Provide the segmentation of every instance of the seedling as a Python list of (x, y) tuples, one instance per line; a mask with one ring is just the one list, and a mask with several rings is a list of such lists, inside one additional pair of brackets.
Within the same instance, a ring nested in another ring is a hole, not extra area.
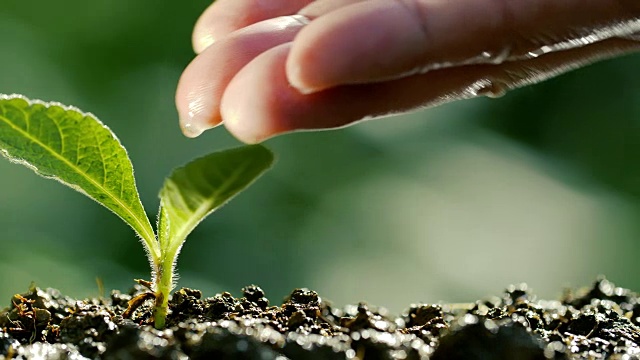
[(151, 282), (137, 281), (148, 286), (152, 292), (139, 298), (138, 302), (151, 298), (155, 300), (154, 311), (154, 326), (159, 329), (164, 328), (168, 309), (169, 294), (175, 285), (175, 269), (177, 257), (186, 238), (203, 219), (248, 186), (272, 165), (274, 157), (270, 151), (259, 145), (247, 146), (214, 153), (195, 160), (173, 171), (165, 181), (160, 193), (160, 204), (156, 233), (151, 225), (139, 198), (136, 186), (131, 162), (126, 151), (114, 134), (93, 115), (61, 104), (29, 100), (19, 95), (0, 95), (0, 153), (13, 162), (25, 165), (44, 177), (54, 179), (88, 196), (113, 212), (133, 228), (139, 237), (146, 251), (151, 267)]

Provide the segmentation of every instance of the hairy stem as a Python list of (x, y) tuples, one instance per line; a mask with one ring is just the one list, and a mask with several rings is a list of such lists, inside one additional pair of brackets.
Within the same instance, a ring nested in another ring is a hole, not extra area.
[(165, 258), (163, 262), (156, 267), (156, 274), (155, 279), (157, 283), (155, 287), (156, 291), (155, 305), (154, 308), (154, 322), (155, 328), (160, 330), (164, 328), (168, 311), (168, 304), (170, 291), (172, 290), (173, 284), (173, 261), (169, 261)]

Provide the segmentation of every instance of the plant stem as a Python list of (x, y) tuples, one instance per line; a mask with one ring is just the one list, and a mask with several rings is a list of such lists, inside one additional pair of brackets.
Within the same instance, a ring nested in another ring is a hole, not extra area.
[(154, 322), (155, 328), (160, 330), (164, 328), (168, 310), (168, 304), (170, 291), (172, 290), (173, 284), (173, 260), (169, 261), (165, 258), (162, 264), (158, 264), (156, 268), (156, 294), (154, 310)]

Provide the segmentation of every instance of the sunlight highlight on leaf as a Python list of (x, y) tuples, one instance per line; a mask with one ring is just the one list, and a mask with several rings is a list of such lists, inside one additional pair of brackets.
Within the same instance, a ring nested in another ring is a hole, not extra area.
[(112, 132), (94, 116), (60, 104), (32, 101), (17, 95), (0, 95), (0, 152), (11, 161), (25, 165), (44, 177), (55, 179), (68, 186), (87, 195), (119, 216), (137, 232), (154, 256), (159, 256), (159, 251), (153, 230), (140, 201), (136, 187), (131, 163), (126, 151)]
[(235, 195), (247, 187), (272, 165), (274, 158), (270, 151), (259, 145), (252, 145), (228, 150), (211, 154), (193, 161), (182, 167), (175, 170), (165, 182), (160, 194), (161, 202), (161, 209), (159, 223), (160, 245), (169, 255), (177, 252), (187, 236), (207, 215), (227, 202)]

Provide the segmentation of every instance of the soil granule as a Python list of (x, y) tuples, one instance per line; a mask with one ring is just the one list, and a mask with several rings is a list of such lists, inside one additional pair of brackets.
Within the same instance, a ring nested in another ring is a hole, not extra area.
[(637, 293), (616, 286), (602, 277), (589, 288), (579, 291), (566, 291), (560, 300), (548, 301), (536, 299), (525, 285), (510, 286), (503, 295), (468, 304), (412, 305), (400, 317), (391, 316), (386, 310), (362, 303), (336, 309), (312, 290), (296, 288), (280, 306), (271, 306), (262, 289), (253, 285), (244, 288), (242, 297), (236, 298), (227, 292), (203, 299), (201, 291), (183, 288), (173, 294), (166, 330), (158, 331), (151, 326), (151, 300), (144, 303), (126, 320), (122, 315), (132, 298), (146, 290), (138, 285), (126, 294), (114, 290), (109, 298), (77, 300), (62, 295), (59, 291), (32, 286), (27, 293), (12, 296), (10, 307), (0, 312), (0, 359), (51, 359), (56, 360), (109, 359), (125, 360), (130, 359), (254, 359), (259, 360), (314, 359), (383, 359), (480, 360), (599, 359), (640, 360), (640, 298)]

